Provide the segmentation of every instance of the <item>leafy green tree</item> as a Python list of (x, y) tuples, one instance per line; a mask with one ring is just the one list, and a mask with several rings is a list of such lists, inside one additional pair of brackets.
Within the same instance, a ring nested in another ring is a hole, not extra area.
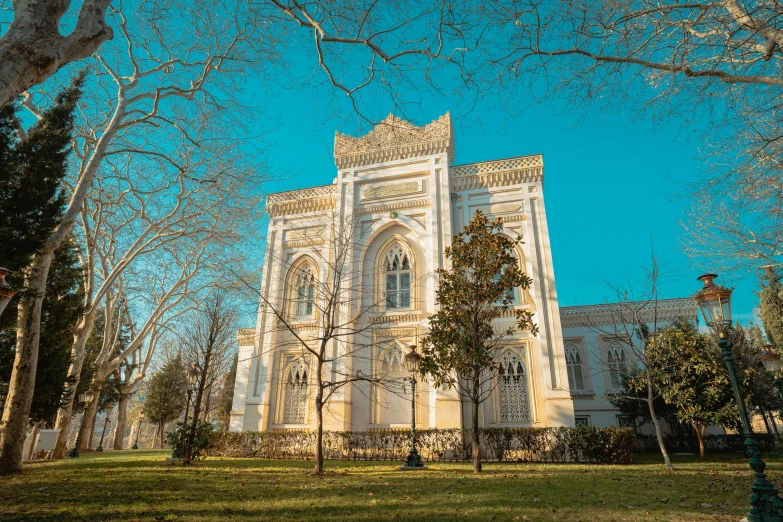
[(159, 425), (158, 434), (162, 446), (163, 442), (165, 424), (174, 420), (182, 414), (185, 408), (187, 393), (186, 368), (181, 356), (177, 355), (166, 361), (162, 367), (152, 375), (147, 384), (143, 408), (143, 414), (148, 422)]
[(490, 396), (498, 371), (498, 356), (500, 350), (516, 332), (528, 331), (536, 335), (537, 331), (530, 312), (516, 308), (512, 321), (503, 323), (497, 321), (513, 308), (515, 291), (528, 289), (532, 281), (522, 270), (513, 252), (522, 239), (513, 239), (504, 233), (501, 219), (492, 222), (478, 210), (470, 223), (453, 238), (451, 246), (446, 248), (445, 253), (451, 264), (449, 269), (438, 269), (439, 283), (436, 292), (437, 313), (430, 317), (428, 333), (422, 340), (421, 374), (430, 376), (435, 387), (455, 387), (460, 395), (472, 403), (472, 452), (474, 472), (481, 473), (481, 460), (478, 422), (480, 405)]
[(762, 289), (759, 293), (759, 305), (760, 317), (768, 340), (775, 350), (779, 351), (783, 349), (783, 287), (781, 284), (781, 278), (780, 269), (775, 266), (766, 266), (762, 272), (761, 279), (761, 285)]
[[(81, 270), (74, 242), (70, 237), (55, 252), (46, 288), (46, 294), (42, 306), (40, 354), (36, 373), (35, 388), (30, 413), (30, 420), (35, 423), (39, 422), (47, 426), (53, 425), (57, 410), (68, 397), (63, 397), (71, 355), (71, 346), (73, 338), (73, 326), (83, 310), (82, 279)], [(5, 393), (11, 375), (14, 357), (14, 346), (16, 338), (16, 303), (12, 303), (0, 318), (0, 405), (5, 401)]]
[(700, 456), (705, 456), (704, 440), (706, 429), (710, 424), (737, 427), (738, 414), (727, 370), (718, 346), (711, 337), (699, 333), (695, 325), (685, 321), (677, 321), (661, 330), (648, 347), (648, 364), (651, 370), (656, 389), (660, 390), (662, 396), (666, 403), (677, 408), (677, 420), (693, 427), (700, 446)]
[[(648, 395), (647, 375), (645, 370), (634, 370), (622, 380), (625, 392), (610, 400), (613, 405), (618, 408), (623, 416), (640, 420), (644, 422), (652, 422), (650, 409), (647, 403)], [(677, 408), (665, 402), (657, 388), (653, 400), (654, 410), (658, 418), (666, 420), (670, 428), (677, 422)]]

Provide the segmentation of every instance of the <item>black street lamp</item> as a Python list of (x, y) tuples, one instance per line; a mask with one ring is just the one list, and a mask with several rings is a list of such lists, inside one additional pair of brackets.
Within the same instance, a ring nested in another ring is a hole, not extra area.
[(109, 422), (108, 414), (105, 419), (105, 421), (101, 437), (99, 443), (99, 445), (96, 451), (101, 452), (103, 452), (102, 442), (103, 442), (107, 425), (110, 421)]
[(78, 398), (79, 402), (85, 403), (85, 412), (81, 420), (78, 431), (76, 442), (74, 447), (69, 454), (69, 458), (79, 458), (80, 456), (79, 448), (81, 443), (81, 438), (82, 430), (89, 405), (96, 396), (97, 394), (90, 389), (87, 392), (79, 394)]
[(409, 380), (412, 388), (412, 417), (411, 426), (412, 444), (404, 464), (400, 469), (426, 469), (417, 450), (416, 441), (416, 390), (418, 367), (422, 356), (416, 350), (416, 345), (410, 345), (410, 352), (405, 355), (404, 359), (406, 368), (410, 374)]
[(142, 420), (140, 419), (138, 423), (137, 430), (137, 432), (134, 443), (131, 449), (133, 450), (137, 450), (138, 448), (138, 442), (142, 424)]
[(778, 496), (776, 488), (767, 479), (765, 473), (766, 464), (761, 457), (762, 453), (758, 441), (753, 439), (748, 413), (738, 383), (735, 371), (731, 343), (728, 337), (728, 330), (731, 326), (731, 314), (730, 297), (733, 290), (715, 284), (713, 280), (717, 278), (717, 274), (705, 274), (697, 278), (705, 284), (693, 297), (700, 308), (706, 323), (718, 334), (718, 344), (721, 349), (727, 367), (737, 406), (739, 411), (743, 434), (746, 438), (745, 444), (750, 466), (754, 473), (755, 479), (751, 487), (753, 494), (750, 501), (751, 507), (747, 517), (747, 522), (783, 522), (783, 501)]

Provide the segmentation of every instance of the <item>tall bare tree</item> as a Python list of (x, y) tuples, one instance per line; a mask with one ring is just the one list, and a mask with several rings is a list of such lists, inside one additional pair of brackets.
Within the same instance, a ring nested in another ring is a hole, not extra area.
[(556, 94), (566, 97), (569, 107), (623, 107), (631, 113), (669, 119), (689, 131), (681, 134), (703, 141), (704, 170), (684, 192), (694, 200), (686, 222), (685, 248), (692, 256), (710, 258), (712, 266), (753, 268), (783, 262), (783, 201), (782, 195), (783, 111), (779, 102), (783, 81), (780, 65), (783, 59), (783, 8), (778, 2), (757, 2), (750, 0), (725, 0), (708, 3), (642, 0), (602, 0), (591, 2), (546, 1), (542, 2), (510, 0), (496, 4), (495, 14), (516, 29), (504, 52), (495, 56), (496, 73), (486, 80), (504, 86), (515, 85), (512, 96), (536, 99)]
[(113, 38), (113, 30), (104, 18), (111, 0), (87, 0), (81, 3), (74, 27), (68, 35), (61, 35), (61, 21), (72, 3), (68, 0), (13, 0), (13, 18), (0, 37), (0, 108), (30, 87), (43, 82), (63, 66), (87, 57), (97, 51), (101, 44)]
[[(661, 297), (661, 286), (672, 274), (665, 272), (661, 259), (653, 254), (650, 265), (646, 268), (643, 281), (639, 284), (632, 284), (629, 280), (623, 285), (607, 283), (610, 293), (605, 304), (599, 306), (601, 312), (610, 318), (601, 324), (588, 324), (589, 328), (600, 336), (601, 340), (610, 345), (614, 342), (620, 346), (619, 359), (610, 361), (608, 357), (596, 352), (594, 359), (601, 362), (600, 375), (610, 374), (609, 382), (615, 388), (609, 391), (608, 397), (640, 401), (647, 406), (661, 454), (668, 472), (674, 469), (664, 441), (659, 412), (655, 408), (656, 399), (660, 401), (661, 391), (655, 386), (651, 364), (648, 354), (655, 337), (666, 326), (679, 319), (687, 320), (688, 308), (695, 313), (695, 306), (690, 298), (665, 302)], [(640, 367), (646, 395), (624, 394), (623, 382), (634, 374), (634, 367)]]
[[(31, 374), (36, 364), (39, 323), (35, 311), (39, 310), (52, 252), (72, 230), (83, 208), (94, 181), (108, 157), (129, 153), (158, 157), (170, 157), (167, 147), (173, 135), (193, 144), (189, 122), (220, 121), (226, 104), (210, 93), (210, 89), (227, 85), (221, 81), (237, 73), (229, 64), (255, 53), (253, 36), (255, 29), (247, 20), (243, 1), (233, 3), (167, 10), (167, 14), (180, 13), (179, 23), (187, 23), (192, 30), (179, 32), (176, 39), (162, 24), (178, 22), (169, 17), (162, 22), (158, 6), (143, 3), (135, 10), (114, 10), (111, 15), (122, 36), (123, 46), (103, 48), (94, 58), (100, 70), (95, 92), (106, 95), (102, 102), (87, 106), (90, 118), (95, 122), (89, 133), (79, 137), (74, 144), (78, 162), (71, 189), (71, 196), (61, 222), (48, 239), (28, 270), (35, 275), (30, 284), (32, 298), (20, 304), (17, 338), (17, 355), (24, 363), (12, 379), (8, 392), (24, 397), (32, 394)], [(6, 402), (2, 419), (4, 431), (2, 473), (18, 470), (21, 465), (22, 435), (27, 423), (27, 400)], [(37, 109), (35, 99), (28, 98), (25, 104), (35, 115)], [(142, 34), (130, 33), (129, 27), (145, 28)], [(105, 80), (114, 87), (114, 92), (100, 82)]]
[(224, 293), (218, 291), (206, 299), (193, 315), (191, 321), (181, 322), (182, 330), (181, 337), (183, 358), (187, 366), (196, 369), (195, 395), (193, 406), (193, 417), (183, 453), (183, 464), (191, 464), (193, 445), (204, 402), (210, 392), (218, 383), (230, 366), (233, 358), (234, 335), (236, 331), (237, 315), (236, 308)]

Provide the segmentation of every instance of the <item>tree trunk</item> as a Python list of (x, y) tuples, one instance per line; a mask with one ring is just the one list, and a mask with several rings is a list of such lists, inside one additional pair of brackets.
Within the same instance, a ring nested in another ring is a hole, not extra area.
[(127, 418), (128, 394), (121, 394), (118, 403), (118, 410), (114, 433), (113, 449), (118, 450), (124, 450), (124, 434), (127, 422)]
[(766, 432), (769, 434), (773, 433), (772, 432), (764, 408), (763, 408), (759, 406), (759, 410), (761, 414), (761, 416), (765, 425)]
[(210, 353), (208, 352), (205, 358), (204, 369), (201, 374), (193, 408), (193, 417), (184, 452), (183, 459), (183, 465), (187, 465), (191, 463), (193, 450), (193, 445), (198, 424), (200, 410), (203, 398), (205, 386), (205, 381), (209, 371)]
[(91, 307), (90, 311), (80, 319), (75, 330), (72, 351), (72, 360), (68, 372), (68, 379), (63, 394), (72, 398), (59, 408), (55, 425), (55, 429), (60, 429), (55, 449), (53, 453), (53, 458), (58, 459), (64, 458), (67, 450), (67, 433), (73, 413), (74, 402), (77, 398), (75, 392), (80, 380), (81, 372), (86, 355), (86, 344), (93, 330), (97, 307)]
[(315, 460), (314, 474), (318, 475), (323, 474), (324, 467), (323, 442), (323, 392), (320, 386), (315, 399), (316, 420), (317, 424), (316, 429)]
[(110, 0), (86, 0), (82, 5), (74, 29), (67, 37), (60, 34), (59, 23), (70, 2), (58, 0), (15, 0), (13, 21), (0, 40), (0, 108), (30, 87), (43, 82), (60, 68), (71, 62), (85, 58), (94, 53), (104, 41), (111, 40), (113, 32), (104, 19)]
[(704, 437), (704, 432), (705, 426), (702, 430), (702, 426), (694, 422), (692, 425), (696, 433), (697, 439), (699, 444), (699, 448), (700, 458), (704, 458), (705, 454)]
[(778, 441), (779, 442), (781, 441), (781, 437), (779, 432), (778, 429), (776, 420), (773, 412), (769, 411), (771, 412), (767, 412), (770, 418), (770, 421)]
[(650, 414), (655, 430), (657, 441), (666, 466), (668, 471), (673, 471), (673, 466), (664, 443), (663, 435), (659, 420), (657, 417), (654, 405), (654, 392), (652, 378), (648, 369), (646, 372), (648, 393), (648, 397), (647, 401)]
[(472, 450), (473, 470), (476, 475), (482, 472), (481, 452), (479, 429), (479, 405), (478, 401), (474, 399), (472, 402)]
[(40, 326), (42, 302), (45, 294), (47, 277), (53, 256), (53, 248), (47, 253), (36, 255), (31, 264), (24, 291), (18, 305), (17, 333), (13, 368), (0, 425), (2, 432), (2, 447), (0, 457), (0, 475), (13, 473), (21, 470), (23, 447), (29, 421), (29, 413), (33, 397), (40, 339)]
[(162, 449), (164, 448), (164, 438), (165, 424), (161, 421), (158, 428), (158, 432), (159, 448)]
[(80, 429), (81, 435), (81, 442), (80, 451), (90, 451), (92, 448), (92, 444), (94, 437), (94, 433), (95, 425), (99, 403), (99, 397), (103, 386), (99, 386), (96, 391), (96, 398), (89, 402), (88, 407), (85, 409)]

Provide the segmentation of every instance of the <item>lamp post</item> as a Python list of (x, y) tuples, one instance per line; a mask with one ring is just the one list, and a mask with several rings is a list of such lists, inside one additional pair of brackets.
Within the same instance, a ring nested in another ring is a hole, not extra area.
[(717, 285), (713, 282), (718, 274), (705, 274), (697, 278), (705, 284), (693, 297), (699, 307), (706, 322), (718, 335), (718, 344), (721, 349), (728, 371), (736, 402), (739, 411), (743, 434), (746, 438), (745, 444), (750, 466), (754, 473), (755, 479), (751, 487), (753, 494), (750, 501), (751, 507), (747, 517), (747, 522), (783, 522), (783, 501), (778, 496), (776, 488), (768, 481), (764, 472), (766, 464), (761, 457), (761, 451), (758, 441), (753, 439), (748, 413), (737, 381), (730, 341), (728, 337), (728, 329), (731, 325), (731, 312), (730, 297), (733, 290)]
[(0, 267), (0, 316), (15, 293), (12, 288), (5, 280), (5, 276), (9, 274), (10, 270)]
[(105, 419), (105, 421), (101, 437), (99, 443), (99, 445), (96, 451), (101, 452), (103, 452), (102, 442), (103, 442), (107, 425), (110, 421), (109, 422), (108, 414)]
[(79, 394), (78, 399), (81, 402), (85, 403), (85, 412), (80, 423), (78, 432), (76, 442), (74, 447), (69, 454), (69, 458), (79, 458), (80, 456), (79, 448), (81, 443), (81, 439), (82, 429), (84, 425), (86, 413), (89, 408), (89, 405), (96, 395), (95, 391), (89, 390), (87, 392)]
[(400, 469), (426, 469), (417, 450), (416, 443), (416, 394), (417, 374), (421, 355), (416, 350), (416, 345), (410, 345), (410, 352), (405, 355), (404, 360), (406, 368), (410, 374), (409, 378), (412, 389), (412, 415), (411, 426), (412, 444), (404, 464)]
[(133, 450), (137, 450), (138, 448), (138, 442), (141, 428), (142, 424), (142, 420), (140, 419), (138, 423), (137, 432), (134, 443), (131, 449)]

